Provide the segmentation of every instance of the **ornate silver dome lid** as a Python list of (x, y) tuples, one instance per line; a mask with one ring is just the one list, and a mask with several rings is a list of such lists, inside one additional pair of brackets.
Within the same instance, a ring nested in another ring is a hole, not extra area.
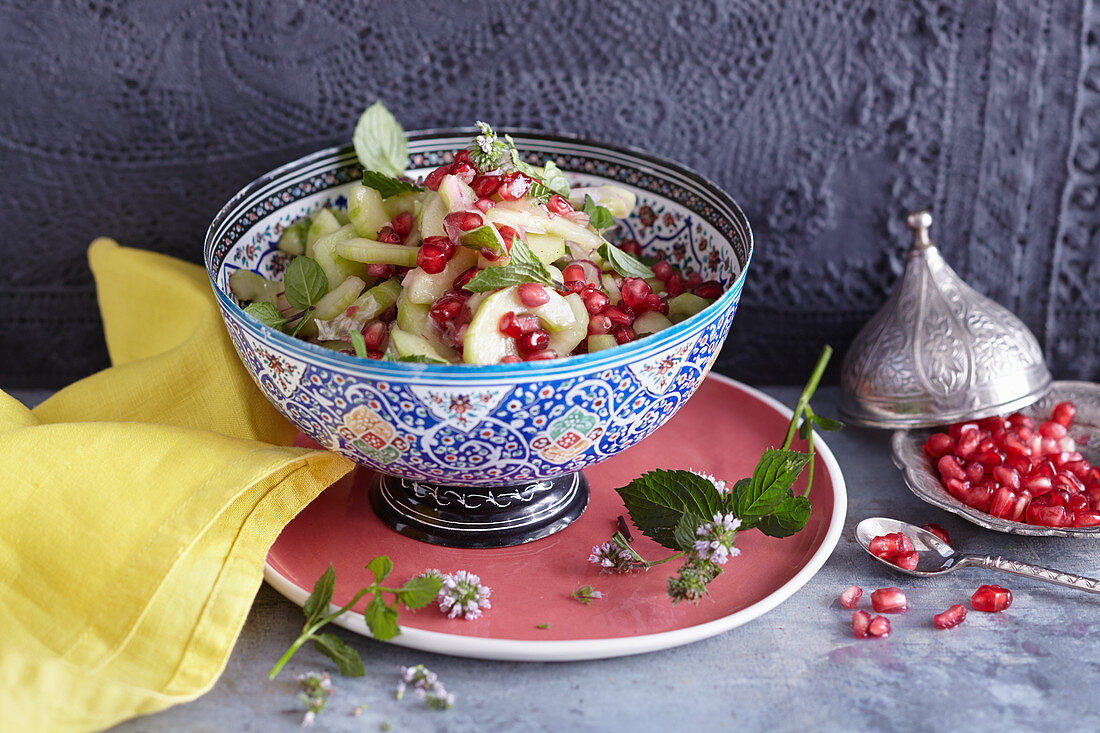
[(1016, 410), (1041, 398), (1052, 382), (1037, 340), (1024, 323), (1007, 309), (971, 289), (947, 264), (927, 234), (932, 221), (929, 211), (910, 213), (906, 223), (915, 233), (904, 275), (885, 304), (858, 334), (845, 355), (841, 376), (841, 414), (851, 423), (880, 428), (904, 428), (937, 425)]

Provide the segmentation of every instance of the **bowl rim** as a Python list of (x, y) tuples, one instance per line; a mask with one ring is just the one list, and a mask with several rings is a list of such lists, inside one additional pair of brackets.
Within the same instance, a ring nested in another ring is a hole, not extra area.
[[(259, 176), (232, 195), (213, 218), (204, 238), (203, 251), (205, 269), (216, 298), (225, 313), (254, 336), (308, 359), (354, 373), (393, 376), (435, 376), (443, 379), (479, 377), (535, 377), (551, 373), (590, 372), (637, 361), (664, 350), (695, 335), (737, 303), (754, 253), (755, 241), (751, 226), (741, 207), (729, 194), (707, 177), (676, 161), (629, 146), (598, 142), (581, 136), (510, 127), (508, 131), (521, 145), (526, 140), (567, 143), (633, 158), (665, 169), (704, 189), (731, 213), (744, 232), (745, 260), (737, 277), (715, 301), (698, 313), (661, 331), (622, 345), (594, 353), (561, 357), (552, 360), (503, 364), (445, 364), (368, 360), (321, 347), (283, 333), (247, 316), (237, 302), (218, 287), (213, 266), (213, 251), (218, 232), (245, 200), (284, 176), (329, 158), (355, 154), (352, 145), (328, 146), (281, 165)], [(476, 127), (464, 128), (438, 128), (410, 131), (406, 135), (410, 143), (476, 134)]]

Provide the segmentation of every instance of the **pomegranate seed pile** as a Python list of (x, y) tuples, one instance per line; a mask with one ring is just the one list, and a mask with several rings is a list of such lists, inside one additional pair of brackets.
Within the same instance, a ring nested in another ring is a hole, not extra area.
[(1049, 527), (1100, 527), (1100, 467), (1092, 466), (1076, 448), (1086, 440), (1076, 440), (1070, 436), (1077, 408), (1072, 402), (1061, 402), (1054, 407), (1050, 419), (1037, 425), (1031, 417), (1016, 413), (1004, 418), (997, 416), (950, 425), (946, 432), (933, 433), (924, 444), (924, 450), (934, 463), (947, 491), (968, 506), (1002, 519)]

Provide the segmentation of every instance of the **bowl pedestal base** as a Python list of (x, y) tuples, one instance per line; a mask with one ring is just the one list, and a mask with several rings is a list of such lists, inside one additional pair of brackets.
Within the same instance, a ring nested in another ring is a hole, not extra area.
[(588, 503), (589, 496), (588, 481), (580, 471), (556, 478), (502, 487), (451, 486), (408, 480), (375, 472), (370, 485), (370, 499), (373, 510), (384, 523), (405, 536), (435, 545), (466, 548), (497, 548), (517, 545), (543, 538), (561, 530), (580, 517)]

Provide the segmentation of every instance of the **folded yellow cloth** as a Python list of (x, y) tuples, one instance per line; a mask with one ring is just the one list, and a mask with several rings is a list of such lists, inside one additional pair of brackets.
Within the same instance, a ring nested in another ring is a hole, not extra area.
[(15, 731), (91, 731), (196, 698), (212, 687), (226, 663), (259, 586), (266, 552), (284, 525), (324, 489), (351, 469), (352, 463), (334, 454), (291, 447), (296, 430), (269, 405), (242, 367), (225, 332), (205, 272), (197, 266), (100, 239), (88, 248), (113, 367), (62, 390), (31, 412), (0, 391), (0, 685), (0, 729)]

